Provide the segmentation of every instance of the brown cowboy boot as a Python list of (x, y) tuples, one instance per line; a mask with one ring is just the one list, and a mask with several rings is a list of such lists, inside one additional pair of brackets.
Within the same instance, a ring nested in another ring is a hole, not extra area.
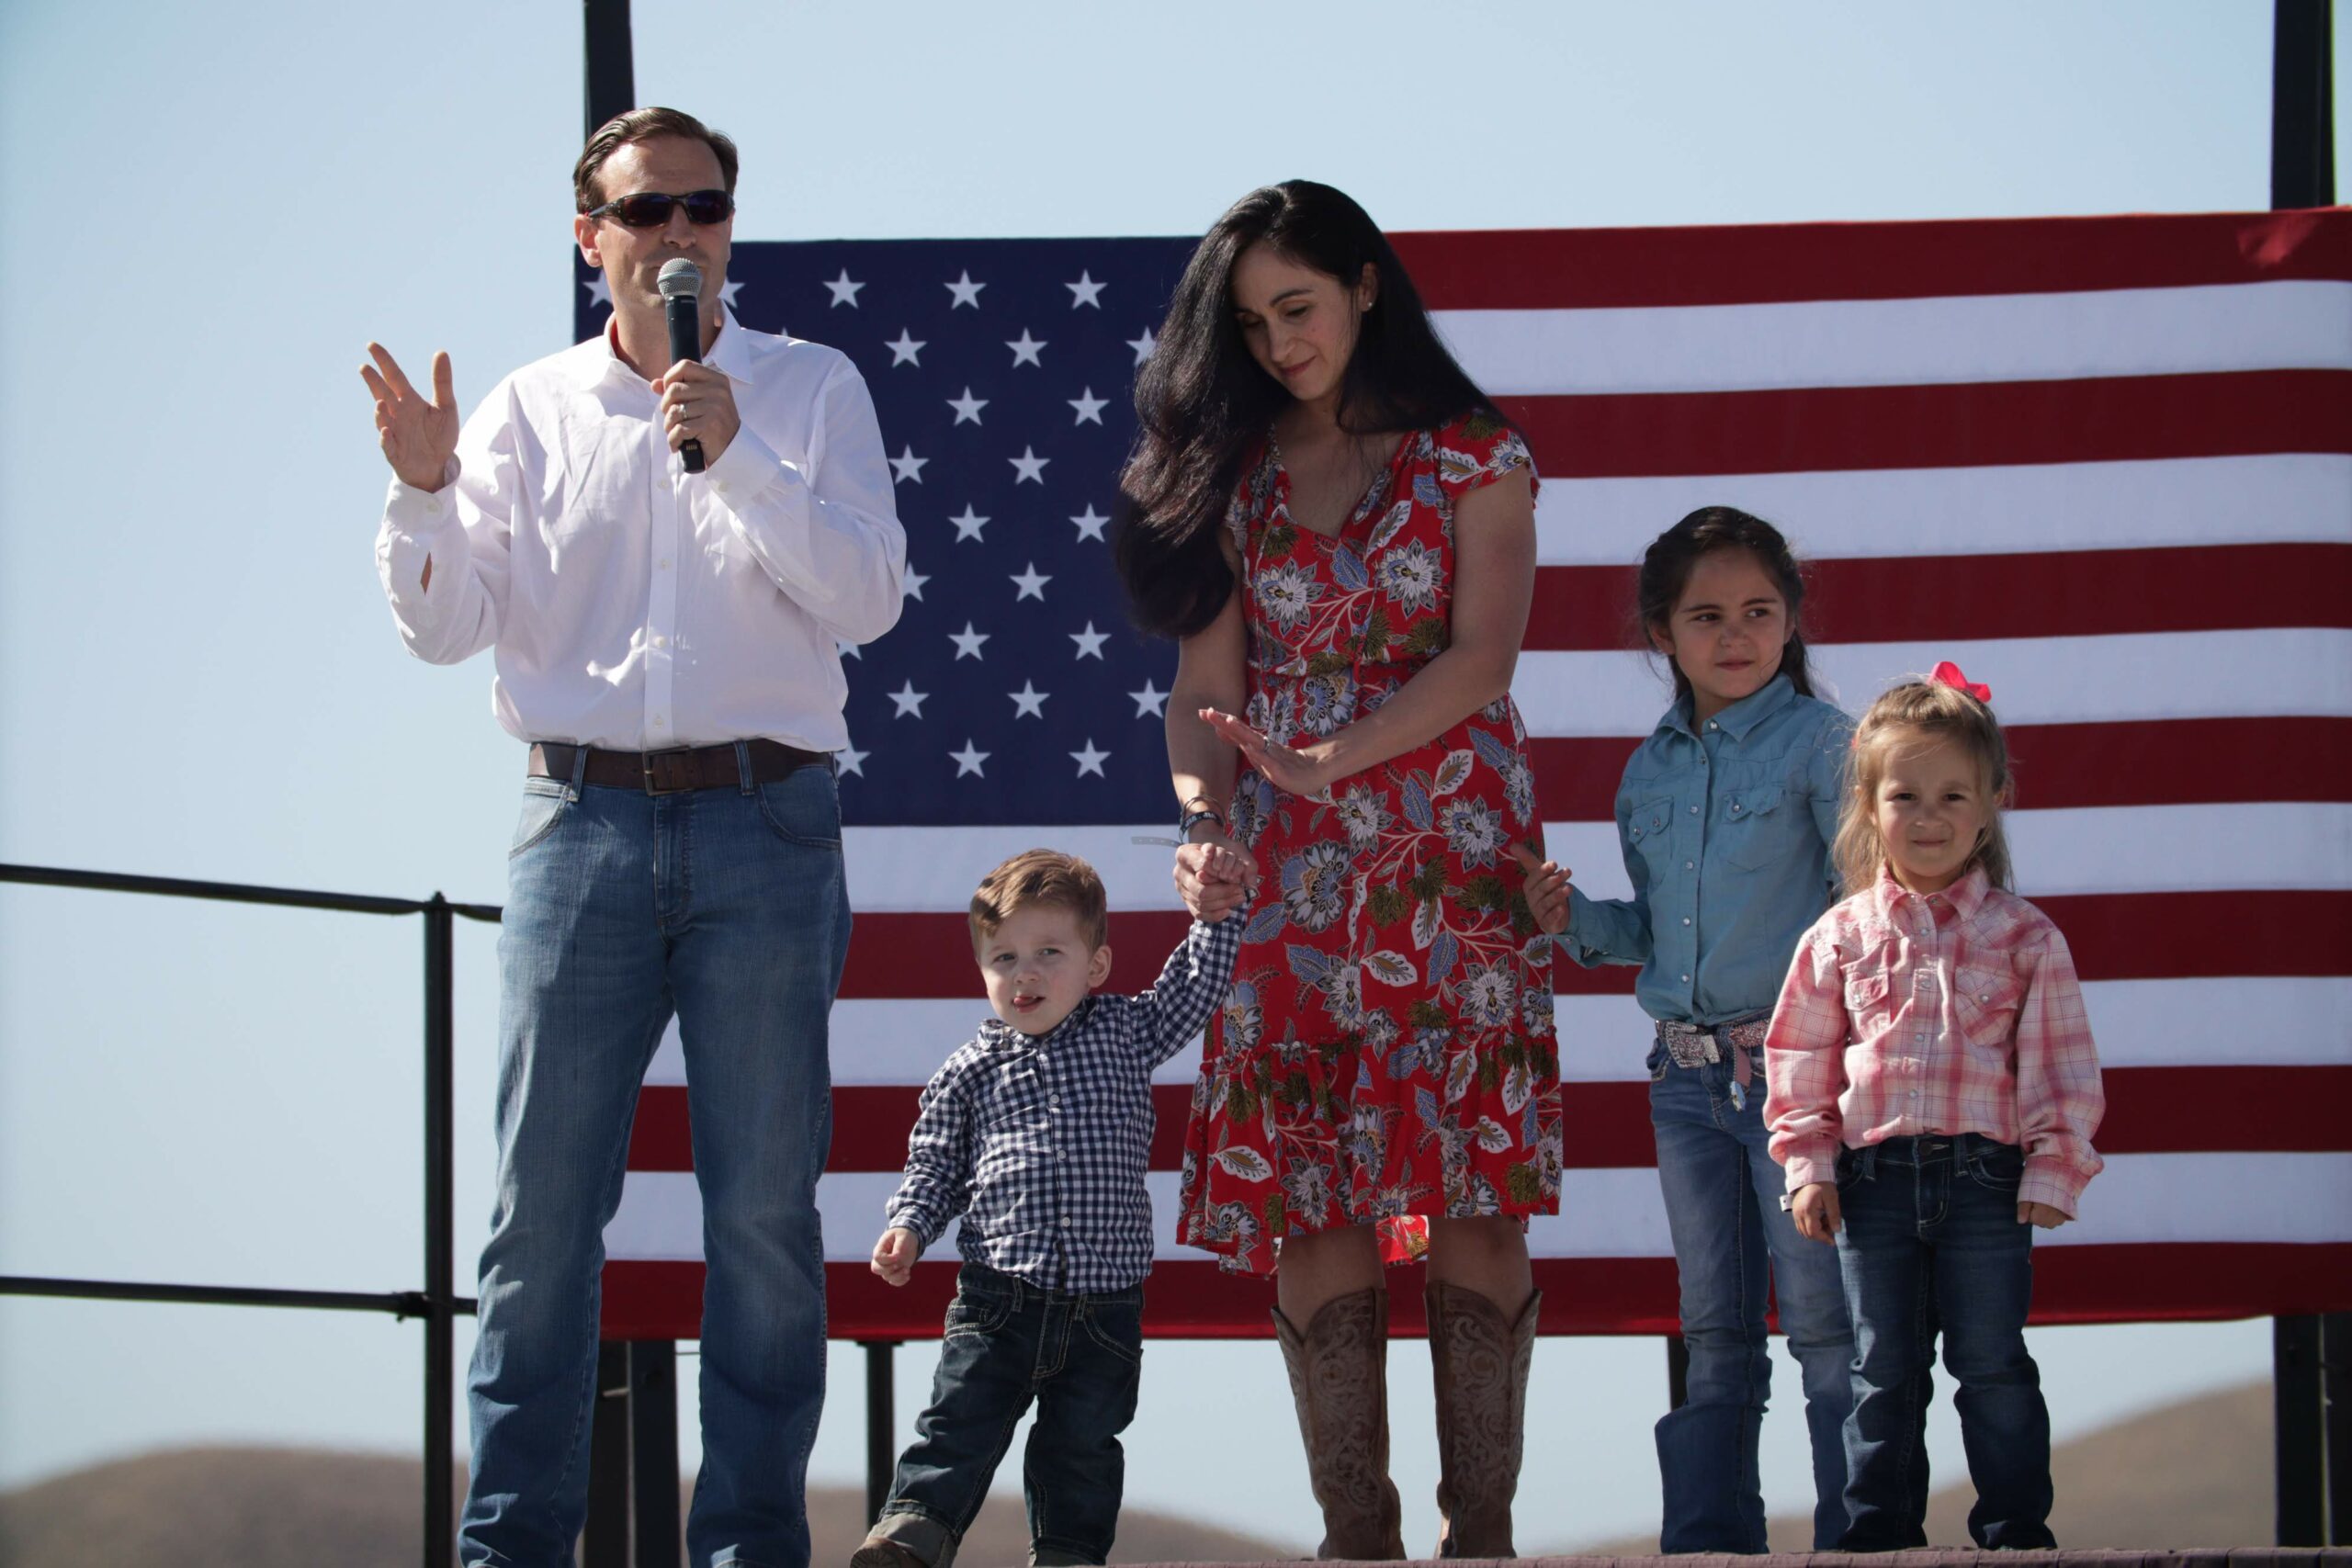
[(1385, 1404), (1386, 1297), (1384, 1288), (1371, 1288), (1332, 1300), (1317, 1312), (1304, 1335), (1276, 1308), (1272, 1314), (1288, 1371), (1309, 1467), (1313, 1494), (1324, 1514), (1325, 1534), (1317, 1554), (1321, 1559), (1401, 1561), (1400, 1502), (1388, 1472), (1389, 1447)]
[(1434, 1280), (1425, 1287), (1434, 1383), (1441, 1470), (1437, 1498), (1442, 1521), (1439, 1557), (1510, 1558), (1513, 1555), (1511, 1508), (1522, 1456), (1525, 1403), (1541, 1292), (1532, 1293), (1513, 1325), (1487, 1297), (1460, 1286)]

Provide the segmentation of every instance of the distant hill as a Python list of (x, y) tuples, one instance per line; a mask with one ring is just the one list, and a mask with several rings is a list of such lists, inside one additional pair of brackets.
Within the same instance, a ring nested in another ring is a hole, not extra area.
[[(2132, 1548), (2158, 1550), (2269, 1543), (2275, 1535), (2272, 1391), (2265, 1382), (2162, 1407), (2057, 1445), (2052, 1456), (2055, 1502), (2051, 1526), (2059, 1542), (2067, 1549)], [(1965, 1518), (1975, 1498), (1963, 1472), (1939, 1472), (1927, 1517), (1929, 1542), (1938, 1547), (1969, 1547)], [(1546, 1547), (1542, 1554), (1639, 1555), (1657, 1552), (1657, 1538), (1651, 1537)], [(1776, 1551), (1809, 1551), (1811, 1517), (1791, 1514), (1770, 1520), (1770, 1540)]]
[[(277, 1449), (206, 1448), (165, 1451), (96, 1466), (0, 1495), (0, 1562), (11, 1568), (80, 1568), (95, 1562), (130, 1568), (413, 1568), (419, 1466), (401, 1457)], [(2256, 1384), (2156, 1410), (2061, 1445), (2053, 1460), (2058, 1501), (2052, 1527), (2068, 1548), (2262, 1545), (2272, 1538), (2271, 1402), (2267, 1384)], [(1266, 1562), (1297, 1558), (1303, 1549), (1132, 1507), (1125, 1511), (1115, 1562)], [(992, 1496), (958, 1560), (970, 1568), (1025, 1562), (1027, 1537), (1018, 1496)], [(842, 1563), (864, 1532), (863, 1490), (819, 1488), (809, 1497), (817, 1563)], [(1931, 1541), (1963, 1547), (1970, 1493), (1963, 1476), (1945, 1476), (1928, 1511)], [(1525, 1543), (1534, 1554), (1645, 1555), (1657, 1549), (1652, 1538), (1600, 1543)], [(1804, 1551), (1810, 1527), (1793, 1516), (1771, 1521), (1776, 1549)], [(1311, 1504), (1302, 1496), (1295, 1537), (1313, 1540)]]
[[(0, 1495), (0, 1563), (9, 1568), (83, 1568), (100, 1563), (133, 1568), (415, 1568), (421, 1471), (416, 1461), (396, 1456), (285, 1449), (221, 1447), (169, 1450), (104, 1463)], [(1300, 1556), (1296, 1549), (1134, 1506), (1122, 1512), (1116, 1562), (1274, 1561)], [(864, 1489), (820, 1487), (809, 1492), (814, 1562), (843, 1564), (865, 1532)], [(992, 1495), (958, 1556), (965, 1568), (1026, 1562), (1029, 1539), (1020, 1497)], [(458, 1470), (455, 1494), (462, 1498), (465, 1477)]]

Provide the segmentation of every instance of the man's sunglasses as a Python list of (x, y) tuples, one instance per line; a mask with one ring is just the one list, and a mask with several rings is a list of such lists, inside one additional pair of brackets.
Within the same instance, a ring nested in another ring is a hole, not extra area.
[(592, 220), (610, 215), (627, 227), (642, 229), (666, 225), (674, 208), (682, 206), (690, 223), (706, 226), (723, 222), (733, 213), (732, 195), (724, 189), (706, 189), (677, 196), (656, 192), (635, 193), (598, 206), (587, 214)]

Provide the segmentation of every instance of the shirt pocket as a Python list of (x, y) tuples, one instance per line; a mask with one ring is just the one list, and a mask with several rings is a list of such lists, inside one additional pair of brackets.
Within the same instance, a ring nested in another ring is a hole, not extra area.
[(1670, 795), (1651, 799), (1634, 807), (1629, 813), (1623, 835), (1628, 848), (1638, 852), (1651, 869), (1650, 884), (1655, 886), (1671, 867), (1670, 830), (1674, 820), (1675, 802)]
[(1850, 1037), (1860, 1039), (1882, 1032), (1890, 1025), (1894, 1006), (1889, 978), (1883, 971), (1849, 976), (1844, 982), (1844, 1004), (1850, 1021)]
[(1736, 870), (1751, 871), (1763, 869), (1785, 859), (1790, 852), (1794, 813), (1783, 809), (1784, 787), (1775, 784), (1724, 792), (1718, 810), (1715, 832), (1721, 836), (1720, 857)]
[(2005, 964), (1975, 964), (1956, 968), (1953, 978), (1955, 1017), (1971, 1047), (1996, 1054), (2006, 1060), (2015, 1037), (2016, 1022), (2025, 991), (2024, 982)]

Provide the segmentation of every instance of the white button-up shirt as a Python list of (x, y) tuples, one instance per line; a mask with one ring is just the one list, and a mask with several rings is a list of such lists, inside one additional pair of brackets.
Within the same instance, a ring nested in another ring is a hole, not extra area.
[(762, 737), (822, 751), (845, 746), (845, 689), (836, 642), (865, 643), (883, 635), (900, 615), (905, 545), (872, 400), (852, 362), (831, 347), (743, 329), (729, 312), (707, 360), (729, 377), (742, 426), (703, 475), (688, 475), (662, 435), (655, 393), (602, 335), (515, 371), (496, 386), (463, 426), (447, 484), (434, 493), (392, 481), (376, 546), (379, 575), (404, 645), (426, 661), (450, 664), (494, 645), (493, 713), (514, 737), (639, 751)]

